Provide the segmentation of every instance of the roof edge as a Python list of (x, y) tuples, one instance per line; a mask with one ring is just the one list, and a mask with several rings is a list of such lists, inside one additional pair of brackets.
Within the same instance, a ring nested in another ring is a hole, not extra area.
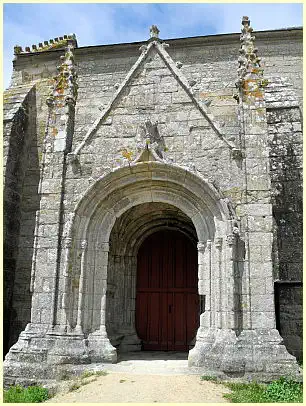
[[(192, 42), (196, 45), (198, 42), (205, 41), (209, 41), (213, 39), (218, 40), (222, 40), (226, 39), (236, 41), (238, 36), (239, 39), (241, 34), (242, 33), (239, 32), (235, 33), (211, 34), (208, 35), (176, 38), (162, 38), (161, 40), (165, 42), (174, 44), (179, 45), (179, 44), (186, 45), (186, 42)], [(284, 36), (292, 35), (303, 31), (303, 26), (298, 26), (296, 27), (290, 27), (278, 29), (257, 31), (254, 30), (254, 33), (257, 39), (264, 38), (267, 36), (277, 38), (279, 38), (279, 35)], [(147, 43), (148, 40), (142, 40), (144, 41), (128, 42), (107, 44), (95, 45), (83, 46), (79, 46), (74, 50), (78, 53), (86, 49), (103, 48), (108, 49), (125, 47), (137, 47)], [(36, 55), (42, 52), (28, 52), (17, 55), (22, 57), (32, 55)], [(42, 53), (46, 54), (59, 51), (60, 50), (54, 49), (49, 49), (51, 50), (46, 50)]]

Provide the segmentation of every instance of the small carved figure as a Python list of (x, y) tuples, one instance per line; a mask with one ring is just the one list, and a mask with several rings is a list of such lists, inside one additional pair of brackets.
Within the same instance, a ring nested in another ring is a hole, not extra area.
[(160, 32), (157, 26), (156, 25), (152, 25), (150, 28), (150, 37), (153, 38), (159, 38), (159, 32)]
[(150, 144), (150, 147), (153, 148), (160, 158), (163, 158), (163, 153), (165, 150), (165, 144), (164, 140), (160, 135), (158, 129), (158, 122), (153, 123), (149, 120), (146, 120), (144, 125), (140, 125), (140, 131), (136, 137), (136, 143), (138, 149), (142, 149), (146, 147), (146, 145)]

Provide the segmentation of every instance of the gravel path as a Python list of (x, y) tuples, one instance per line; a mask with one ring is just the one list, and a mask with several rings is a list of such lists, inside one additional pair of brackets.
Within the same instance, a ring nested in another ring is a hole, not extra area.
[(184, 403), (188, 402), (205, 403), (226, 403), (227, 401), (222, 395), (230, 391), (222, 385), (206, 381), (201, 381), (200, 375), (156, 375), (116, 372), (112, 371), (105, 376), (100, 376), (87, 378), (85, 385), (74, 391), (64, 394), (58, 394), (47, 402), (54, 403), (77, 403), (81, 402), (92, 403), (127, 403), (131, 402), (136, 403)]

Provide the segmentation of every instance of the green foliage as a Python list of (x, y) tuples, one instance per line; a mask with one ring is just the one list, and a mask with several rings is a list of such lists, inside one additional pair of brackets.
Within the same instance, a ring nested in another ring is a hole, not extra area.
[(87, 378), (92, 376), (95, 375), (95, 371), (91, 371), (87, 370), (89, 371), (84, 371), (81, 376), (81, 379)]
[(269, 399), (274, 402), (303, 402), (303, 389), (302, 384), (282, 377), (277, 381), (275, 381), (268, 385), (266, 392)]
[(65, 381), (70, 380), (72, 376), (67, 372), (65, 372), (61, 375), (60, 380)]
[(93, 382), (97, 380), (97, 378), (94, 378), (89, 380), (87, 379), (88, 380), (85, 379), (81, 380), (80, 385), (83, 386)]
[(217, 377), (213, 376), (205, 375), (206, 376), (201, 376), (201, 380), (214, 382), (215, 383), (220, 383), (220, 381)]
[(82, 379), (92, 376), (106, 376), (107, 374), (107, 372), (103, 371), (95, 371), (87, 370), (82, 373), (81, 378)]
[(105, 371), (96, 371), (95, 374), (97, 376), (106, 376), (107, 374), (107, 372)]
[(36, 386), (30, 386), (26, 388), (17, 385), (15, 386), (11, 386), (8, 390), (4, 390), (4, 403), (39, 403), (48, 400), (50, 396), (47, 389), (42, 387)]
[(265, 393), (266, 386), (256, 383), (245, 384), (241, 383), (228, 383), (225, 385), (232, 390), (232, 393), (222, 395), (229, 400), (234, 403), (266, 403), (267, 401)]
[(70, 393), (72, 391), (75, 391), (81, 387), (81, 384), (77, 382), (76, 382), (72, 384), (69, 389)]
[(302, 384), (282, 377), (282, 378), (267, 385), (254, 382), (252, 383), (226, 383), (226, 386), (232, 390), (233, 393), (222, 395), (234, 403), (274, 403), (278, 402), (293, 403), (303, 403), (303, 388)]

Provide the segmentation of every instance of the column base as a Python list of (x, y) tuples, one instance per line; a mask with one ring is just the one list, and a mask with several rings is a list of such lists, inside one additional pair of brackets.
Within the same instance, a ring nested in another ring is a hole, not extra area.
[(116, 348), (112, 346), (109, 340), (105, 329), (101, 329), (96, 332), (92, 333), (88, 335), (88, 352), (91, 362), (98, 362), (117, 363), (117, 353)]
[(29, 325), (20, 335), (17, 343), (11, 348), (4, 361), (4, 381), (6, 385), (9, 384), (20, 383), (25, 385), (37, 382), (41, 383), (50, 381), (60, 379), (65, 371), (76, 371), (82, 367), (82, 365), (97, 362), (117, 362), (117, 356), (116, 349), (112, 347), (104, 331), (99, 331), (90, 335), (86, 338), (80, 329), (67, 332), (60, 326), (51, 327), (36, 325)]
[(119, 352), (122, 353), (134, 352), (141, 351), (141, 341), (136, 334), (132, 334), (130, 335), (126, 335), (121, 342), (119, 348)]
[(235, 377), (249, 380), (270, 381), (278, 378), (284, 376), (295, 379), (302, 379), (302, 374), (300, 369), (294, 356), (290, 355), (283, 343), (283, 340), (276, 329), (263, 330), (245, 330), (237, 337), (233, 330), (211, 329), (206, 329), (200, 328), (197, 335), (197, 339), (195, 347), (189, 352), (188, 363), (189, 367), (202, 367), (205, 369), (216, 372), (216, 376), (223, 378)]

